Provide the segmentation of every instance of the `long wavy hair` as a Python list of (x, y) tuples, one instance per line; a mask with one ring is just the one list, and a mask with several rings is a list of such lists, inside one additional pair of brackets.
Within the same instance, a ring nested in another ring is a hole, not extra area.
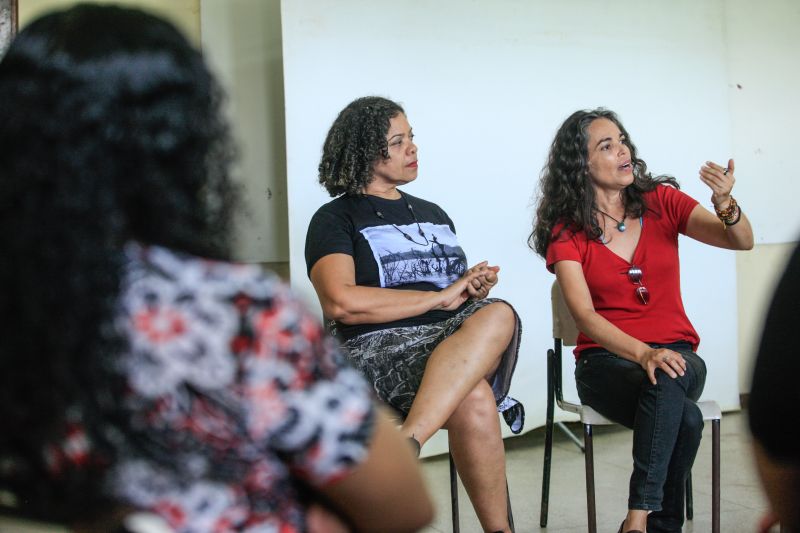
[(372, 178), (374, 164), (380, 159), (387, 159), (389, 156), (386, 136), (389, 130), (391, 119), (404, 112), (403, 108), (398, 104), (385, 98), (373, 96), (356, 99), (345, 107), (339, 114), (327, 134), (319, 167), (319, 181), (333, 198), (342, 194), (355, 195), (361, 194)]
[[(0, 63), (0, 277), (4, 282), (0, 314), (0, 489), (13, 493), (24, 513), (65, 521), (92, 510), (103, 500), (100, 473), (113, 460), (106, 436), (113, 433), (124, 438), (129, 431), (119, 405), (123, 385), (112, 366), (125, 342), (113, 326), (123, 267), (123, 245), (130, 239), (218, 259), (229, 257), (231, 214), (239, 196), (228, 175), (234, 153), (227, 125), (220, 112), (222, 93), (199, 54), (171, 24), (135, 9), (87, 4), (43, 16), (30, 24), (16, 38)], [(85, 428), (94, 456), (84, 468), (55, 467), (47, 448), (64, 440), (76, 423)]]
[(591, 110), (579, 110), (568, 117), (560, 127), (551, 146), (547, 161), (541, 173), (536, 213), (528, 244), (540, 256), (545, 257), (556, 224), (564, 224), (562, 231), (568, 229), (575, 232), (584, 231), (590, 239), (599, 239), (603, 233), (596, 220), (597, 207), (588, 164), (588, 127), (595, 120), (602, 118), (612, 121), (620, 130), (630, 151), (634, 181), (622, 191), (626, 217), (641, 217), (648, 208), (643, 193), (654, 190), (660, 183), (667, 183), (679, 189), (677, 181), (672, 177), (664, 175), (653, 177), (642, 159), (638, 157), (637, 150), (624, 126), (614, 112), (601, 108)]

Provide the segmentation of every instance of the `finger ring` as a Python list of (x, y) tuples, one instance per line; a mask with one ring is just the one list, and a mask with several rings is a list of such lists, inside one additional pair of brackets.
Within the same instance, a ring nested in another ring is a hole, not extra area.
[(730, 169), (726, 167), (723, 171), (723, 175), (727, 175), (729, 173)]
[(664, 356), (662, 359), (663, 362), (668, 363), (670, 362), (670, 358), (668, 356)]

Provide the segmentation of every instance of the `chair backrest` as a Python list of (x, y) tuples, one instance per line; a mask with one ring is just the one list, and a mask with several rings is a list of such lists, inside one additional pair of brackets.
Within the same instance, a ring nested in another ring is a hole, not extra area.
[(553, 337), (556, 339), (561, 339), (561, 343), (566, 346), (576, 346), (579, 330), (567, 306), (558, 282), (554, 280), (551, 290), (552, 317), (553, 325)]
[(554, 345), (552, 349), (548, 350), (548, 367), (550, 392), (561, 409), (577, 413), (580, 413), (580, 404), (565, 401), (563, 397), (562, 378), (562, 346), (573, 346), (577, 345), (578, 328), (567, 306), (558, 282), (554, 280), (551, 290), (551, 302)]

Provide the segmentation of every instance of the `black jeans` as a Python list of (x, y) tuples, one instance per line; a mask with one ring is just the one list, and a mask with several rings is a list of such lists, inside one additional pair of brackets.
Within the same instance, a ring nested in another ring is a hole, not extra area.
[(692, 351), (689, 344), (677, 343), (668, 345), (653, 345), (666, 347), (680, 353), (687, 364), (685, 374), (674, 379), (659, 369), (656, 370), (657, 385), (652, 385), (641, 365), (600, 349), (586, 350), (579, 359), (575, 372), (578, 393), (582, 403), (590, 406), (604, 416), (633, 430), (633, 471), (630, 481), (628, 508), (652, 511), (648, 517), (648, 533), (680, 532), (684, 521), (685, 482), (693, 464), (702, 435), (703, 423), (702, 414), (694, 402), (699, 398), (705, 384), (706, 366), (702, 359)]

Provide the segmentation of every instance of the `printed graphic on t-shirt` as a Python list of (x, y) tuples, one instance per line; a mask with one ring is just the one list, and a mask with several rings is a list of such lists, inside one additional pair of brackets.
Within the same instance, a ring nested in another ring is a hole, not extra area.
[[(378, 265), (381, 283), (381, 287), (387, 288), (412, 283), (431, 283), (441, 288), (445, 288), (464, 274), (467, 268), (465, 255), (458, 243), (457, 237), (447, 224), (419, 223), (425, 236), (421, 236), (416, 223), (399, 226), (387, 225), (368, 227), (360, 231), (368, 242)], [(411, 237), (413, 242), (404, 237), (403, 232)]]

